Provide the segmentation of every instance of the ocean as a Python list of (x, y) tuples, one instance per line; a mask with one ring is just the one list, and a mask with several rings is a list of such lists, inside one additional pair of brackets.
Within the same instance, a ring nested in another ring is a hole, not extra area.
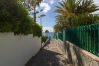
[(52, 40), (54, 36), (54, 32), (49, 32), (47, 35), (45, 32), (41, 32), (43, 33), (41, 34), (45, 36), (48, 35)]

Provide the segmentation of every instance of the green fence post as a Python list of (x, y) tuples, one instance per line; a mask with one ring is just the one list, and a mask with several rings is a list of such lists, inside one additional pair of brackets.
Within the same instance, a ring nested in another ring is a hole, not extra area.
[(83, 27), (81, 27), (81, 43), (83, 49)]
[(91, 53), (91, 25), (89, 25), (89, 50)]
[(84, 31), (83, 39), (84, 49), (86, 49), (85, 38), (86, 38), (85, 35), (85, 25), (84, 28), (83, 27)]
[(92, 25), (92, 32), (91, 30), (92, 34), (92, 53), (95, 54), (94, 43), (95, 45), (95, 36), (94, 25)]
[(84, 48), (83, 41), (83, 26), (81, 29), (81, 35), (82, 41), (81, 39), (82, 48)]
[(96, 23), (94, 27), (95, 27), (95, 40), (94, 38), (95, 42), (95, 46), (94, 44), (95, 48), (95, 53), (97, 56), (98, 50), (98, 25)]
[(97, 27), (98, 29), (98, 49), (97, 56), (99, 56), (99, 23)]
[(88, 37), (88, 41), (87, 39), (88, 43), (88, 50), (90, 53), (90, 26), (89, 24), (87, 31), (88, 29), (87, 33)]
[(95, 30), (95, 25), (93, 25), (94, 27), (93, 26), (94, 30), (94, 54), (96, 54), (96, 45), (95, 47), (96, 43), (96, 36), (95, 38), (96, 32), (95, 33), (96, 28)]
[(84, 41), (85, 39), (84, 43), (85, 41), (85, 50), (87, 50), (87, 32), (86, 34), (87, 30), (87, 26), (85, 26), (85, 31), (84, 29), (85, 33), (84, 31), (85, 34), (84, 39), (85, 37)]
[(91, 33), (90, 31), (91, 35), (91, 51), (93, 54), (93, 28), (91, 24)]
[(95, 55), (95, 29), (93, 24), (93, 35), (94, 33), (93, 39), (94, 43), (93, 44), (93, 52)]
[(89, 52), (89, 24), (87, 27), (87, 33), (86, 31), (87, 35), (87, 49)]
[(66, 29), (63, 29), (63, 44), (64, 42), (63, 47), (66, 53), (66, 47), (65, 43), (66, 39)]
[(58, 40), (58, 33), (56, 35)]
[(77, 28), (77, 32), (78, 30), (77, 34), (78, 42), (77, 42), (79, 46), (80, 47), (81, 47), (80, 42), (80, 33), (79, 35), (80, 31), (78, 26)]
[(93, 54), (93, 28), (91, 24), (91, 51)]
[(80, 48), (82, 48), (81, 45), (81, 34), (80, 36), (81, 30), (79, 26), (79, 36)]
[(80, 27), (80, 40), (81, 48), (83, 48), (82, 45), (82, 27)]
[[(73, 38), (70, 38), (73, 39), (74, 44), (76, 44), (79, 47), (79, 43), (78, 42), (79, 42), (79, 39), (78, 39), (78, 28), (75, 28), (73, 32), (75, 33), (73, 34)], [(75, 38), (74, 38), (75, 37)]]
[(84, 26), (84, 48), (86, 51), (86, 26)]
[(63, 41), (65, 41), (65, 29), (63, 29)]
[(78, 33), (79, 45), (81, 49), (80, 38), (80, 27), (78, 27)]
[(86, 48), (88, 52), (88, 26), (86, 26)]
[(65, 40), (67, 40), (67, 30), (69, 29), (66, 29), (65, 32)]

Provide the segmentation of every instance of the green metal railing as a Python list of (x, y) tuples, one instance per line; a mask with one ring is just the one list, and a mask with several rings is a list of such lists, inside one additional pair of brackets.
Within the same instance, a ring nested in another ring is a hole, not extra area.
[(60, 33), (57, 33), (58, 38), (63, 41), (63, 32), (58, 32)]
[(62, 31), (65, 31), (65, 35), (61, 34), (64, 32), (58, 33), (58, 38), (62, 40), (63, 42), (63, 36), (65, 36), (65, 40), (67, 40), (71, 42), (79, 47), (88, 51), (98, 56), (99, 56), (99, 24), (92, 24), (94, 25), (82, 26), (75, 28), (69, 28)]

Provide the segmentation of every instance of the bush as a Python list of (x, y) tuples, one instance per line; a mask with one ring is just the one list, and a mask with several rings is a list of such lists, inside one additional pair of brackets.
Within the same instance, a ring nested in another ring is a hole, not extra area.
[(40, 26), (36, 23), (35, 23), (33, 18), (29, 16), (28, 10), (23, 6), (20, 0), (6, 0), (8, 1), (4, 0), (0, 0), (0, 32), (14, 32), (15, 35), (24, 34), (22, 35), (33, 34), (33, 36), (36, 36), (40, 37), (41, 35), (41, 26)]
[(45, 43), (48, 38), (47, 36), (42, 36), (41, 40), (42, 38), (42, 44), (44, 41)]

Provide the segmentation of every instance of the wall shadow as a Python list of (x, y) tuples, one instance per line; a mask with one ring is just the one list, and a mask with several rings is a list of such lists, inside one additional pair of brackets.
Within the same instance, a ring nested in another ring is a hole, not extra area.
[(73, 45), (73, 49), (76, 55), (78, 63), (77, 61), (77, 65), (80, 66), (84, 66), (84, 64), (80, 53), (81, 53), (79, 48), (77, 48), (74, 46)]
[(65, 42), (66, 49), (65, 47), (66, 50), (65, 50), (67, 53), (68, 60), (68, 64), (73, 64), (71, 51), (70, 49), (70, 45), (69, 44)]
[[(66, 52), (68, 59), (68, 64), (72, 64), (72, 66), (75, 66), (78, 65), (77, 66), (84, 66), (84, 65), (81, 54), (80, 49), (74, 46), (71, 46), (69, 43), (65, 42), (66, 49), (65, 47), (66, 51)], [(77, 65), (75, 65), (74, 61), (75, 62), (74, 60), (73, 62), (73, 57), (75, 57), (71, 54), (74, 53), (75, 53), (77, 63), (75, 64)], [(71, 50), (72, 49), (74, 50)]]

